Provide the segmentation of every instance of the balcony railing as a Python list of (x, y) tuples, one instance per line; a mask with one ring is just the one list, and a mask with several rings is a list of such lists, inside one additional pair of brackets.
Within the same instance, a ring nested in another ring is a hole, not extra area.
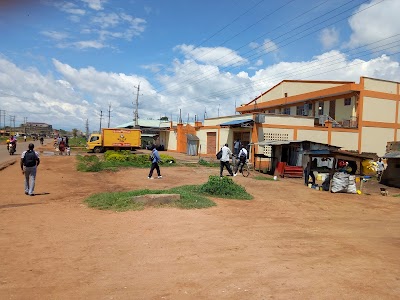
[(328, 115), (321, 115), (318, 117), (316, 117), (315, 122), (314, 121), (315, 126), (325, 126), (325, 122), (328, 121), (332, 122), (332, 127), (352, 128), (358, 128), (358, 124), (357, 119), (356, 117), (351, 117), (348, 119), (344, 119), (340, 121), (338, 121), (332, 118)]

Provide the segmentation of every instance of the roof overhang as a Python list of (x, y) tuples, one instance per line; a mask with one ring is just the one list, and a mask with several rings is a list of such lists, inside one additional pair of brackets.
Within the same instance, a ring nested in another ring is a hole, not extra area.
[(252, 127), (253, 121), (254, 123), (253, 119), (242, 119), (240, 120), (234, 120), (226, 122), (220, 124), (221, 127)]

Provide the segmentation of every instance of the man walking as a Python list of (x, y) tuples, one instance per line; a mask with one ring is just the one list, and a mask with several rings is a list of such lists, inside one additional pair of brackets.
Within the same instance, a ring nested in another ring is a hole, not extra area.
[(228, 144), (225, 144), (221, 149), (222, 153), (222, 157), (220, 159), (220, 177), (223, 177), (223, 172), (224, 166), (225, 166), (231, 176), (233, 176), (233, 173), (231, 169), (229, 161), (232, 154), (231, 150), (228, 148)]
[(23, 152), (21, 156), (21, 159), (20, 164), (22, 172), (25, 176), (25, 193), (26, 195), (35, 196), (34, 192), (35, 182), (37, 167), (40, 163), (39, 155), (38, 152), (34, 151), (34, 144), (30, 143), (28, 146), (28, 150)]
[(235, 168), (234, 176), (236, 176), (239, 169), (240, 174), (241, 172), (242, 174), (243, 167), (247, 160), (247, 157), (248, 153), (246, 148), (244, 147), (246, 146), (242, 146), (242, 148), (239, 152), (238, 156), (237, 157), (237, 162)]
[(152, 162), (151, 168), (148, 177), (148, 179), (153, 179), (152, 175), (154, 170), (155, 169), (156, 169), (158, 177), (156, 178), (161, 179), (162, 177), (160, 171), (159, 165), (158, 164), (161, 160), (160, 156), (155, 146), (153, 146), (152, 152), (150, 156), (150, 158)]

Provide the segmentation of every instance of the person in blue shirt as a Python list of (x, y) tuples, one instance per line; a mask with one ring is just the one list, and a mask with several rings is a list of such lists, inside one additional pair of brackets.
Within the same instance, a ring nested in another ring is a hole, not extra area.
[(161, 160), (160, 156), (156, 148), (157, 147), (153, 147), (152, 152), (150, 155), (151, 162), (152, 162), (150, 170), (148, 177), (148, 179), (153, 179), (152, 175), (154, 170), (155, 169), (156, 169), (158, 177), (156, 178), (161, 179), (162, 177), (160, 171), (159, 165), (158, 164)]

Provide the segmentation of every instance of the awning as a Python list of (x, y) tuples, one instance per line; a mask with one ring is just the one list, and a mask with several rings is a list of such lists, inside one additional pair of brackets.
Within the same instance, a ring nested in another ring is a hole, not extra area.
[(239, 126), (250, 125), (249, 123), (253, 122), (253, 120), (251, 119), (244, 119), (240, 120), (233, 120), (228, 122), (222, 123), (221, 122), (220, 126)]

